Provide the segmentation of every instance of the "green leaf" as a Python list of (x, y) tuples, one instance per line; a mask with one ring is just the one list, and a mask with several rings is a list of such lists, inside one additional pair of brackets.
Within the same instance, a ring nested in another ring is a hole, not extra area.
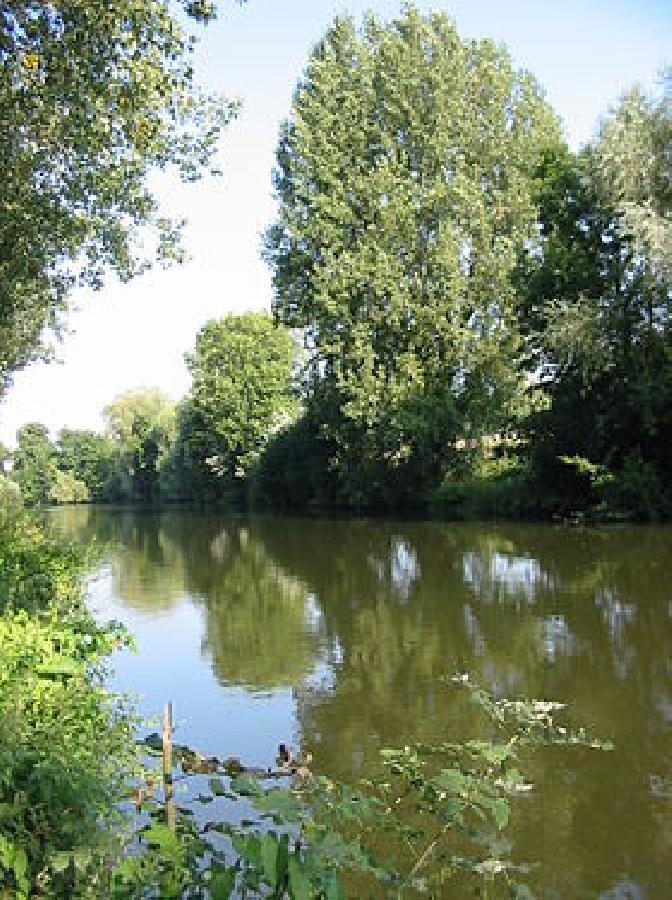
[(261, 794), (254, 801), (255, 808), (263, 814), (272, 816), (277, 823), (294, 823), (300, 820), (304, 811), (304, 806), (296, 796), (289, 791), (282, 789), (273, 789)]
[(326, 900), (346, 900), (346, 895), (338, 874), (335, 870), (330, 870), (327, 875), (325, 886)]
[(231, 790), (242, 796), (252, 796), (259, 795), (261, 791), (258, 779), (253, 776), (241, 774), (231, 778), (230, 785)]
[(446, 790), (452, 793), (458, 793), (464, 789), (469, 779), (461, 771), (454, 769), (444, 769), (433, 780), (433, 784), (438, 787)]
[(211, 900), (229, 900), (230, 897), (235, 887), (236, 877), (236, 873), (234, 869), (215, 868), (211, 869), (211, 878), (209, 884), (209, 888)]
[(55, 874), (59, 874), (66, 870), (70, 864), (71, 860), (71, 853), (68, 851), (62, 851), (53, 854), (50, 859), (50, 865), (51, 869)]
[(279, 886), (285, 882), (288, 873), (289, 853), (289, 837), (286, 833), (281, 836), (278, 848), (276, 865), (277, 869), (277, 879), (276, 884)]
[(157, 823), (143, 833), (143, 837), (148, 844), (157, 846), (162, 853), (171, 853), (180, 847), (176, 835), (171, 829), (164, 825)]
[(73, 677), (80, 674), (84, 671), (84, 666), (82, 662), (65, 656), (59, 656), (39, 665), (36, 669), (38, 676), (51, 678), (60, 677)]
[(514, 755), (513, 748), (508, 744), (498, 744), (482, 741), (469, 741), (466, 745), (467, 748), (479, 754), (488, 762), (496, 765), (500, 765), (507, 759)]
[(312, 900), (314, 894), (311, 882), (300, 860), (296, 855), (292, 855), (289, 859), (288, 865), (289, 873), (289, 887), (292, 900)]
[(249, 862), (254, 866), (261, 866), (261, 842), (259, 836), (255, 835), (243, 835), (233, 833), (231, 837), (232, 844), (238, 855)]
[(209, 779), (209, 786), (213, 794), (217, 796), (221, 796), (226, 793), (226, 789), (223, 782), (221, 778), (214, 777)]
[(74, 850), (73, 859), (75, 867), (79, 872), (84, 872), (91, 863), (93, 856), (91, 849), (87, 848), (82, 848)]
[(265, 834), (261, 840), (261, 856), (265, 878), (270, 883), (271, 887), (275, 888), (278, 880), (278, 852), (279, 848), (277, 838), (272, 834)]
[(501, 830), (508, 824), (510, 811), (509, 804), (505, 798), (497, 798), (492, 805), (492, 811), (493, 817), (498, 828)]
[(16, 874), (20, 876), (24, 875), (27, 871), (27, 865), (28, 865), (26, 852), (22, 849), (15, 850), (13, 867)]

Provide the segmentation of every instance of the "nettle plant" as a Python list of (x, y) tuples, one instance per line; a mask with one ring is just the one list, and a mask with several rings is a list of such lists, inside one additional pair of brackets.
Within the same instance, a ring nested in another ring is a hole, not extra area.
[[(138, 835), (134, 849), (115, 873), (113, 897), (163, 897), (210, 897), (214, 900), (260, 897), (336, 900), (347, 896), (442, 897), (448, 883), (488, 896), (532, 897), (525, 880), (530, 868), (513, 862), (506, 832), (515, 798), (534, 789), (520, 770), (521, 750), (556, 745), (608, 750), (612, 746), (555, 721), (564, 705), (547, 701), (498, 699), (462, 675), (452, 678), (453, 687), (465, 690), (488, 718), (493, 739), (409, 745), (401, 749), (382, 749), (381, 773), (351, 786), (311, 773), (305, 759), (286, 762), (286, 778), (277, 781), (278, 774), (243, 769), (237, 761), (205, 760), (206, 766), (193, 766), (193, 754), (183, 755), (183, 773), (220, 772), (209, 778), (207, 791), (201, 790), (191, 808), (182, 808), (175, 833), (162, 823), (162, 805), (157, 799), (149, 802), (149, 821)], [(216, 796), (230, 803), (225, 820), (203, 822), (200, 813)]]

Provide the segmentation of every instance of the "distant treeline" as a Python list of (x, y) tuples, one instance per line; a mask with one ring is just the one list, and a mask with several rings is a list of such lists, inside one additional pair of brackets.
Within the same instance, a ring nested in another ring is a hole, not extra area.
[(26, 425), (19, 434), (12, 475), (28, 502), (92, 500), (239, 502), (295, 509), (335, 507), (353, 510), (432, 510), (451, 516), (662, 518), (672, 516), (672, 184), (669, 149), (672, 144), (671, 79), (667, 72), (657, 95), (632, 90), (604, 117), (593, 143), (574, 154), (564, 143), (559, 122), (533, 77), (514, 68), (506, 50), (488, 41), (462, 41), (445, 15), (423, 16), (411, 8), (389, 25), (370, 19), (360, 32), (349, 18), (338, 19), (312, 54), (280, 136), (275, 176), (279, 215), (265, 236), (264, 252), (274, 278), (273, 318), (259, 313), (228, 317), (205, 325), (188, 360), (194, 383), (188, 396), (175, 407), (155, 389), (126, 393), (107, 408), (105, 435), (64, 430), (53, 447), (44, 428)]

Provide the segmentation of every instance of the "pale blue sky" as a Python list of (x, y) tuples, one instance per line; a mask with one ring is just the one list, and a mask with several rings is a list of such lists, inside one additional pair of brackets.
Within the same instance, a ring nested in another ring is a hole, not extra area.
[[(42, 421), (56, 434), (60, 427), (101, 427), (100, 411), (121, 391), (141, 385), (159, 386), (177, 400), (190, 386), (182, 355), (192, 346), (197, 330), (210, 318), (249, 308), (270, 308), (271, 276), (259, 256), (260, 234), (274, 215), (270, 177), (279, 122), (289, 111), (292, 92), (311, 48), (337, 12), (350, 12), (359, 18), (369, 9), (384, 17), (393, 17), (401, 5), (391, 0), (250, 0), (246, 6), (232, 8), (205, 31), (197, 57), (204, 82), (243, 100), (243, 111), (222, 142), (224, 177), (182, 187), (162, 177), (156, 184), (167, 208), (188, 218), (187, 245), (192, 258), (186, 265), (165, 271), (157, 269), (125, 286), (112, 281), (101, 293), (79, 292), (74, 299), (78, 308), (69, 318), (72, 333), (59, 348), (60, 364), (35, 364), (19, 375), (0, 408), (0, 440), (13, 443), (15, 429), (26, 421)], [(599, 115), (634, 81), (652, 87), (663, 64), (672, 61), (672, 4), (659, 0), (565, 0), (564, 4), (523, 0), (436, 0), (416, 3), (421, 10), (443, 10), (452, 16), (464, 37), (487, 36), (507, 44), (517, 64), (533, 71), (562, 119), (569, 144), (576, 147), (592, 138)]]

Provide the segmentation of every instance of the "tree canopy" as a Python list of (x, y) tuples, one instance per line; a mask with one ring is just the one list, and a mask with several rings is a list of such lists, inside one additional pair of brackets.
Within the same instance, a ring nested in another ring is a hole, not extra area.
[(531, 423), (531, 451), (539, 480), (564, 496), (562, 501), (579, 507), (604, 504), (624, 514), (648, 518), (672, 513), (670, 442), (672, 438), (672, 283), (670, 279), (670, 220), (672, 209), (669, 145), (672, 123), (668, 77), (662, 97), (648, 96), (638, 89), (628, 92), (602, 123), (596, 142), (576, 156), (567, 153), (540, 177), (543, 215), (541, 254), (530, 263), (521, 284), (523, 310), (550, 403), (546, 412)]
[(296, 401), (293, 394), (294, 341), (286, 329), (275, 326), (269, 314), (248, 312), (240, 315), (230, 314), (221, 319), (208, 322), (197, 335), (194, 351), (186, 356), (193, 381), (191, 390), (181, 412), (180, 438), (182, 455), (189, 471), (193, 489), (197, 494), (221, 492), (222, 487), (246, 480), (271, 435), (293, 420), (296, 410)]
[(114, 457), (116, 447), (109, 438), (89, 430), (80, 430), (63, 428), (59, 433), (57, 445), (59, 469), (86, 485), (89, 498), (95, 501), (106, 500), (115, 476), (116, 465)]
[[(154, 254), (164, 259), (179, 256), (179, 224), (162, 217), (147, 178), (153, 169), (176, 169), (183, 179), (195, 179), (212, 167), (219, 133), (234, 111), (233, 104), (202, 91), (196, 83), (192, 62), (192, 39), (176, 14), (178, 7), (162, 0), (59, 0), (49, 3), (24, 0), (2, 4), (0, 15), (0, 158), (3, 174), (0, 186), (0, 390), (14, 371), (49, 346), (49, 332), (59, 331), (69, 290), (79, 281), (99, 288), (107, 268), (125, 280), (143, 268)], [(206, 22), (215, 15), (214, 3), (184, 0), (181, 5), (191, 17)]]
[(24, 502), (29, 505), (49, 503), (51, 491), (56, 477), (56, 468), (55, 449), (50, 439), (48, 430), (43, 424), (32, 422), (24, 425), (17, 432), (17, 447), (13, 455), (13, 463), (12, 476), (19, 485)]
[(669, 285), (672, 274), (672, 163), (669, 156), (672, 143), (672, 67), (662, 74), (662, 90), (651, 96), (638, 87), (631, 89), (603, 121), (597, 147), (601, 172), (600, 186), (618, 211), (623, 229), (635, 239), (638, 250), (648, 261), (651, 276)]
[[(263, 312), (231, 315), (204, 325), (187, 360), (193, 387), (177, 408), (151, 389), (124, 395), (108, 408), (108, 435), (64, 430), (56, 448), (32, 426), (21, 438), (13, 475), (31, 502), (72, 499), (243, 499), (285, 507), (436, 508), (455, 514), (565, 515), (573, 511), (641, 518), (672, 515), (672, 287), (670, 140), (672, 135), (670, 71), (664, 72), (660, 92), (631, 89), (605, 116), (594, 141), (575, 154), (561, 140), (559, 124), (532, 75), (513, 66), (506, 49), (487, 40), (462, 40), (445, 14), (422, 15), (410, 4), (393, 20), (337, 18), (310, 56), (279, 138), (275, 175), (278, 216), (265, 235), (264, 252), (273, 273), (275, 322)], [(0, 196), (0, 380), (44, 345), (45, 324), (56, 327), (69, 288), (78, 277), (97, 286), (107, 267), (128, 278), (148, 260), (137, 238), (153, 229), (159, 255), (180, 255), (174, 227), (161, 219), (146, 182), (150, 168), (174, 166), (189, 179), (209, 166), (219, 130), (233, 111), (224, 101), (202, 95), (193, 79), (186, 28), (174, 18), (175, 7), (158, 0), (65, 0), (56, 4), (3, 5), (0, 104), (11, 127), (0, 138), (8, 175)], [(213, 3), (183, 2), (187, 15), (206, 22), (215, 15)]]
[(104, 409), (107, 434), (117, 454), (119, 484), (115, 491), (125, 498), (151, 503), (158, 498), (160, 469), (175, 438), (176, 422), (175, 404), (157, 388), (141, 388), (123, 393)]
[(280, 213), (266, 238), (266, 255), (274, 272), (274, 314), (287, 326), (303, 329), (312, 367), (309, 391), (324, 433), (334, 441), (332, 461), (350, 503), (391, 482), (400, 470), (417, 469), (417, 477), (404, 479), (412, 490), (441, 471), (454, 440), (505, 427), (525, 385), (515, 364), (521, 350), (512, 275), (522, 249), (535, 238), (537, 215), (532, 194), (534, 173), (544, 153), (560, 143), (558, 123), (531, 75), (515, 69), (506, 51), (487, 40), (463, 42), (445, 14), (424, 17), (411, 7), (387, 26), (370, 16), (360, 33), (351, 18), (338, 19), (314, 51), (296, 91), (290, 117), (281, 129), (275, 178)]

